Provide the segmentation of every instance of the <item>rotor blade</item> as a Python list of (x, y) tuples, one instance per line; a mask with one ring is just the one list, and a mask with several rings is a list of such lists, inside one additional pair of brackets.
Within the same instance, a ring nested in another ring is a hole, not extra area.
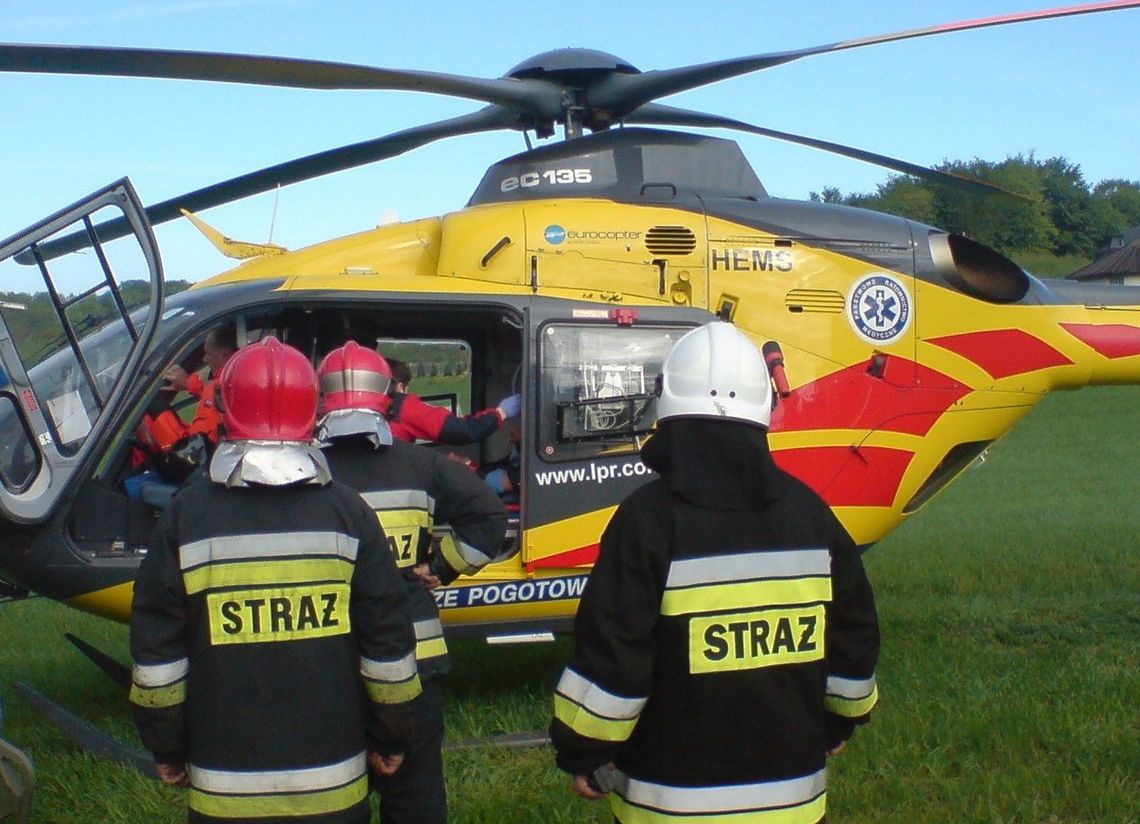
[[(379, 138), (318, 153), (239, 176), (147, 207), (145, 211), (151, 224), (156, 225), (180, 217), (183, 209), (196, 212), (294, 183), (389, 158), (441, 139), (478, 132), (519, 127), (517, 115), (501, 107), (490, 106), (470, 114), (411, 128)], [(76, 232), (38, 246), (39, 254), (46, 260), (89, 246), (90, 240), (86, 232)], [(117, 218), (97, 225), (94, 230), (102, 243), (124, 236), (132, 230), (125, 219)], [(15, 256), (19, 263), (35, 263), (29, 251)]]
[(518, 108), (532, 114), (553, 117), (560, 111), (561, 90), (553, 84), (537, 79), (482, 78), (412, 70), (398, 70), (332, 62), (252, 55), (153, 49), (22, 44), (0, 44), (0, 71), (197, 80), (328, 90), (352, 89), (414, 91), (461, 97)]
[(652, 71), (636, 74), (616, 74), (606, 77), (590, 90), (590, 101), (595, 108), (612, 111), (617, 119), (644, 103), (669, 95), (729, 78), (766, 69), (805, 57), (884, 43), (964, 30), (985, 28), (1015, 23), (1140, 7), (1140, 0), (1107, 0), (1107, 1), (974, 19), (842, 41), (808, 48), (749, 56), (672, 69)]
[(651, 103), (640, 107), (623, 120), (627, 123), (705, 127), (731, 129), (812, 147), (879, 166), (934, 182), (979, 194), (991, 195), (998, 194), (1031, 200), (1025, 196), (977, 179), (961, 176), (845, 145), (757, 126), (733, 119)]

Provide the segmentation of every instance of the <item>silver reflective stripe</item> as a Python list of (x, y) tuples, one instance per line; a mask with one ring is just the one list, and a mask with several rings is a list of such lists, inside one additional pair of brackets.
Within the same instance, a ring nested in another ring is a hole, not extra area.
[(666, 585), (668, 589), (705, 584), (752, 580), (764, 578), (795, 578), (809, 576), (825, 576), (830, 574), (830, 558), (828, 549), (795, 549), (684, 559), (671, 563)]
[(416, 675), (417, 671), (414, 651), (400, 659), (393, 661), (376, 661), (361, 656), (361, 673), (367, 678), (372, 680), (399, 683)]
[(826, 768), (815, 773), (787, 780), (712, 787), (681, 787), (648, 782), (620, 775), (618, 793), (630, 803), (676, 814), (741, 812), (802, 805), (813, 800), (826, 790)]
[(227, 771), (189, 766), (190, 782), (195, 789), (211, 793), (252, 795), (288, 792), (312, 792), (336, 788), (347, 784), (365, 774), (366, 768), (366, 754), (362, 752), (342, 762), (312, 768), (271, 771)]
[(838, 697), (856, 700), (865, 698), (871, 695), (876, 686), (876, 681), (874, 676), (868, 679), (851, 679), (834, 676), (829, 676), (826, 681), (826, 693)]
[(439, 619), (427, 619), (429, 620), (416, 621), (414, 624), (415, 636), (418, 641), (443, 636), (442, 624)]
[(221, 536), (185, 544), (180, 547), (180, 567), (185, 571), (210, 562), (248, 560), (310, 554), (328, 555), (331, 548), (335, 548), (335, 555), (355, 563), (359, 541), (355, 538), (338, 532), (293, 532), (228, 536)]
[(382, 394), (387, 393), (391, 379), (375, 371), (350, 369), (326, 373), (320, 380), (322, 394), (329, 394), (350, 391), (361, 391)]
[(170, 685), (186, 677), (189, 673), (189, 658), (183, 658), (168, 663), (153, 665), (136, 664), (133, 669), (132, 681), (138, 686), (148, 688), (155, 688)]
[(459, 554), (465, 562), (475, 569), (480, 569), (491, 562), (491, 557), (487, 555), (472, 545), (460, 539), (455, 535), (455, 545)]
[(566, 668), (556, 688), (557, 692), (599, 717), (617, 720), (626, 720), (638, 717), (648, 698), (623, 698), (608, 692), (571, 669)]
[(366, 502), (375, 510), (404, 509), (414, 509), (425, 510), (430, 514), (434, 514), (435, 508), (435, 501), (425, 490), (409, 489), (402, 490), (376, 491), (368, 491), (360, 493)]

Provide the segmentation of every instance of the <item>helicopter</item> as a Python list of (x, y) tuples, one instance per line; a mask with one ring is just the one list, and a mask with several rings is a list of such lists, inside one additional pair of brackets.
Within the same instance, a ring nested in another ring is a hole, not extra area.
[[(221, 323), (235, 328), (240, 346), (273, 334), (317, 360), (349, 338), (410, 363), (433, 401), (464, 414), (518, 391), (524, 399), (520, 417), (477, 445), (440, 447), (482, 470), (516, 458), (520, 481), (510, 534), (518, 554), (435, 592), (448, 632), (502, 638), (539, 637), (569, 627), (604, 529), (618, 502), (653, 475), (637, 457), (655, 422), (654, 380), (673, 341), (714, 317), (735, 323), (764, 351), (775, 395), (769, 442), (778, 463), (819, 491), (860, 546), (869, 547), (916, 512), (1014, 426), (1049, 391), (1140, 382), (1140, 288), (1040, 281), (1004, 256), (969, 238), (898, 217), (832, 204), (772, 198), (735, 141), (662, 127), (732, 130), (789, 141), (970, 191), (1010, 196), (988, 184), (860, 149), (655, 102), (680, 91), (827, 53), (959, 31), (1140, 6), (1120, 0), (974, 20), (645, 73), (614, 54), (576, 47), (538, 54), (494, 79), (250, 55), (97, 47), (0, 44), (0, 71), (164, 78), (293, 87), (420, 91), (482, 102), (477, 111), (271, 166), (147, 206), (125, 178), (1, 241), (0, 258), (38, 268), (56, 309), (58, 348), (40, 352), (10, 333), (11, 308), (0, 309), (0, 578), (10, 596), (33, 591), (118, 621), (129, 617), (132, 581), (161, 506), (131, 493), (138, 421), (165, 391), (162, 375), (173, 364), (200, 370), (205, 336)], [(389, 224), (298, 249), (230, 239), (197, 216), (206, 209), (282, 186), (403, 154), (434, 141), (502, 129), (547, 138), (564, 137), (491, 164), (463, 209), (442, 216)], [(224, 253), (243, 261), (237, 267), (168, 297), (153, 226), (186, 216)], [(123, 273), (150, 283), (146, 305), (133, 309), (122, 296)], [(85, 329), (85, 300), (108, 298), (114, 320)], [(72, 296), (57, 288), (62, 273), (90, 269), (90, 288)]]

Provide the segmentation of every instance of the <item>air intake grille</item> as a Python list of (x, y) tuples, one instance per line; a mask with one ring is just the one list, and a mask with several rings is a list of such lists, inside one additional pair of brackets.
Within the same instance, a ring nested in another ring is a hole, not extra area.
[(645, 241), (646, 247), (651, 253), (661, 255), (684, 255), (692, 252), (696, 247), (696, 237), (692, 230), (684, 226), (656, 226), (649, 229), (646, 234)]
[(845, 299), (841, 293), (829, 290), (803, 289), (793, 289), (786, 294), (785, 304), (789, 311), (802, 312), (840, 313), (844, 311)]

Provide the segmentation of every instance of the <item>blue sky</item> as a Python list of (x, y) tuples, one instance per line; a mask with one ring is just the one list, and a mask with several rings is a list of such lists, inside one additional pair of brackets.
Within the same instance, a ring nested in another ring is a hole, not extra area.
[[(1045, 7), (1043, 0), (947, 0), (939, 3), (806, 0), (799, 2), (562, 2), (329, 2), (325, 0), (170, 0), (159, 2), (0, 0), (0, 40), (11, 42), (170, 48), (263, 54), (496, 77), (531, 55), (567, 45), (613, 52), (645, 70), (809, 46), (939, 23)], [(930, 166), (951, 158), (1000, 160), (1011, 154), (1060, 155), (1080, 165), (1090, 184), (1106, 178), (1140, 179), (1140, 111), (1135, 102), (1140, 66), (1140, 9), (956, 33), (817, 56), (668, 98), (662, 102), (855, 146)], [(129, 175), (147, 204), (285, 160), (475, 110), (481, 103), (399, 92), (286, 90), (218, 83), (0, 74), (0, 236), (5, 236), (123, 175)], [(204, 212), (201, 216), (228, 236), (254, 241), (272, 240), (292, 248), (371, 227), (388, 214), (406, 220), (461, 209), (488, 164), (525, 148), (519, 132), (455, 138), (391, 160), (285, 188), (276, 200), (271, 192)], [(757, 137), (719, 133), (738, 140), (772, 195), (799, 199), (830, 185), (845, 191), (871, 192), (889, 173), (863, 163)], [(185, 220), (156, 230), (168, 278), (199, 280), (230, 266)], [(38, 277), (8, 272), (0, 290), (37, 290)]]

